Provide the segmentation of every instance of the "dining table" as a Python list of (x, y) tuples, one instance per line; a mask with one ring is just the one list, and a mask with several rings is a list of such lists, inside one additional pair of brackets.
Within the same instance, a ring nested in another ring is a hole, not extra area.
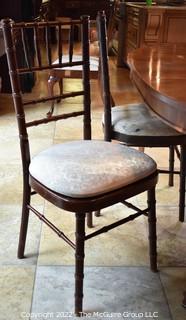
[(169, 125), (173, 127), (180, 132), (186, 134), (186, 45), (173, 44), (161, 47), (143, 47), (136, 49), (129, 54), (128, 58), (128, 62), (130, 69), (131, 78), (135, 84), (143, 98), (151, 110), (164, 121)]
[[(138, 48), (129, 53), (128, 58), (128, 64), (130, 68), (130, 76), (147, 105), (152, 111), (166, 123), (181, 133), (186, 134), (186, 45), (175, 44), (171, 44), (166, 46), (145, 47)], [(183, 296), (182, 306), (186, 307), (186, 287)], [(186, 156), (186, 148), (185, 145), (183, 154)], [(185, 175), (186, 173), (186, 167), (185, 169)]]

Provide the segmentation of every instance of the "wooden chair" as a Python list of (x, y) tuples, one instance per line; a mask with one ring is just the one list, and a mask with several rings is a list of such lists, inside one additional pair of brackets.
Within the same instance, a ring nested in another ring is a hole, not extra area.
[[(29, 212), (33, 213), (46, 224), (61, 238), (75, 250), (75, 313), (80, 316), (83, 306), (84, 249), (86, 240), (87, 240), (143, 215), (148, 216), (149, 228), (150, 265), (152, 271), (157, 271), (156, 234), (155, 187), (157, 180), (157, 171), (155, 162), (148, 156), (136, 150), (119, 144), (115, 144), (107, 141), (91, 140), (90, 94), (89, 63), (89, 17), (84, 17), (78, 22), (81, 26), (82, 60), (72, 62), (73, 50), (73, 43), (72, 38), (69, 44), (69, 62), (63, 62), (62, 45), (60, 34), (63, 25), (59, 22), (46, 22), (14, 23), (10, 20), (6, 19), (2, 21), (2, 25), (11, 80), (13, 98), (18, 125), (23, 169), (23, 193), (22, 216), (18, 252), (18, 258), (24, 258)], [(47, 94), (42, 97), (40, 91), (32, 100), (28, 100), (28, 94), (25, 98), (20, 89), (20, 76), (25, 73), (34, 73), (39, 81), (45, 77), (45, 73), (57, 68), (69, 67), (82, 66), (82, 90), (65, 93), (52, 97)], [(72, 141), (54, 145), (40, 152), (32, 158), (29, 145), (29, 128), (75, 116), (83, 116), (83, 124), (84, 140)], [(30, 203), (31, 197), (36, 193), (56, 206), (75, 214), (75, 243), (71, 240)], [(85, 221), (86, 213), (98, 210), (115, 204), (121, 202), (136, 211), (129, 216), (106, 226), (97, 231), (85, 234)], [(51, 115), (28, 121), (26, 117), (27, 106), (30, 113), (33, 107), (33, 118), (36, 113), (36, 106), (45, 102), (47, 110), (47, 103), (58, 98), (63, 99), (71, 98), (83, 95), (83, 106), (81, 111), (72, 111), (68, 114)], [(140, 209), (130, 203), (126, 200), (145, 191), (148, 195), (148, 204), (147, 208)], [(28, 31), (34, 34), (35, 49), (36, 55), (34, 64), (30, 64), (29, 53), (27, 49), (26, 40)], [(59, 32), (57, 48), (54, 48), (58, 63), (53, 65), (52, 52), (53, 46), (50, 45), (49, 31), (50, 27), (55, 28)], [(16, 40), (19, 36), (25, 56), (25, 65), (19, 67), (16, 52)], [(45, 50), (39, 38), (40, 30), (43, 34), (42, 28), (46, 35)], [(73, 28), (74, 22), (69, 24)], [(45, 53), (43, 61), (43, 52)]]
[[(103, 83), (104, 109), (103, 126), (104, 124), (105, 139), (111, 139), (120, 141), (126, 145), (138, 147), (142, 149), (146, 147), (168, 147), (170, 151), (169, 154), (169, 170), (159, 170), (160, 173), (169, 173), (169, 186), (173, 186), (173, 177), (174, 173), (180, 173), (180, 185), (179, 208), (179, 219), (182, 223), (184, 220), (185, 196), (185, 181), (184, 168), (186, 164), (184, 153), (186, 141), (186, 135), (184, 135), (171, 128), (149, 111), (149, 109), (145, 103), (139, 103), (127, 104), (116, 106), (113, 103), (113, 99), (110, 99), (111, 95), (109, 85), (108, 86), (109, 73), (106, 38), (105, 14), (100, 12), (98, 20), (98, 33), (100, 49), (101, 78)], [(174, 171), (174, 148), (176, 148), (177, 153), (180, 158), (180, 171)], [(179, 156), (177, 146), (181, 145), (181, 153)]]
[[(66, 66), (62, 68), (53, 68), (50, 73), (48, 81), (48, 88), (49, 94), (52, 98), (54, 95), (54, 87), (57, 82), (59, 85), (59, 90), (61, 95), (63, 92), (63, 81), (65, 78), (68, 79), (78, 79), (82, 77), (82, 66), (80, 65), (75, 65), (73, 66)], [(89, 67), (90, 75), (90, 79), (98, 79), (99, 66), (98, 51), (92, 44), (93, 50), (93, 55), (90, 55), (90, 69)], [(78, 61), (82, 59), (81, 53), (77, 53), (72, 56), (72, 61)], [(63, 24), (63, 32), (67, 30), (69, 23), (68, 25), (68, 22)], [(69, 59), (68, 55), (63, 55), (64, 62), (68, 63), (68, 59)], [(51, 115), (54, 109), (54, 105), (55, 101), (53, 100), (52, 102), (50, 114), (51, 112)], [(71, 34), (69, 31), (69, 37), (73, 38), (74, 36), (75, 38), (74, 32), (74, 28)], [(68, 21), (66, 17), (65, 19), (61, 17), (62, 18), (58, 18), (58, 21)], [(64, 36), (62, 36), (62, 40), (66, 41), (68, 40), (67, 35), (66, 35), (64, 40)], [(58, 60), (56, 60), (52, 63), (57, 64)], [(75, 26), (77, 27), (78, 23), (76, 22)], [(78, 47), (78, 42), (76, 51), (77, 49), (79, 52)], [(59, 103), (60, 99), (56, 101)]]

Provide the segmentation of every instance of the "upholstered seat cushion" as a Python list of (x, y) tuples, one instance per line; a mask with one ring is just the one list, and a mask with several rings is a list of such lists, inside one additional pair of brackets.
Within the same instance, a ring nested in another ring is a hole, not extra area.
[(102, 141), (93, 140), (91, 141), (78, 141), (68, 142), (61, 144), (54, 145), (48, 149), (35, 156), (31, 162), (29, 170), (30, 171), (30, 175), (50, 189), (58, 193), (71, 197), (77, 197), (79, 198), (90, 197), (111, 191), (127, 185), (144, 178), (153, 173), (156, 169), (156, 163), (148, 156), (134, 149), (118, 144)]
[(181, 134), (166, 124), (150, 111), (147, 106), (143, 103), (137, 104), (128, 104), (121, 106), (117, 106), (112, 108), (112, 126), (114, 131), (123, 134), (127, 135), (149, 136), (170, 136), (181, 135)]
[[(97, 57), (91, 56), (90, 57), (90, 71), (98, 71), (99, 67), (99, 59)], [(82, 69), (82, 65), (78, 66), (76, 66), (61, 68), (55, 68), (58, 69), (62, 69), (72, 71), (72, 70), (81, 71)], [(72, 62), (80, 61), (82, 60), (82, 56), (80, 55), (73, 55)], [(63, 55), (62, 58), (62, 63), (68, 63), (69, 61), (69, 56), (67, 55)], [(59, 62), (58, 58), (57, 60), (52, 63), (54, 64), (58, 64)]]

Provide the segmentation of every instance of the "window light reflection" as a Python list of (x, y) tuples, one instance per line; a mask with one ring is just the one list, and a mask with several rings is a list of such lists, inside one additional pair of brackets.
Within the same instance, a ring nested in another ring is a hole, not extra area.
[[(150, 55), (149, 64), (149, 83), (152, 85), (154, 85), (156, 90), (159, 90), (160, 85), (160, 81), (161, 65), (161, 61), (159, 57), (156, 58), (158, 59), (155, 59), (154, 54), (154, 50), (152, 50)], [(154, 75), (153, 77), (153, 73), (154, 71)], [(155, 84), (154, 82), (155, 79)], [(156, 75), (155, 73), (156, 71)]]

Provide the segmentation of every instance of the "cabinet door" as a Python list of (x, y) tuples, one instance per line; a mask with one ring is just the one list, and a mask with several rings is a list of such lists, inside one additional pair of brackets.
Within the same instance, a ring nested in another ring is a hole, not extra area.
[(186, 12), (184, 12), (173, 10), (175, 11), (169, 12), (167, 11), (164, 15), (164, 24), (162, 36), (161, 41), (163, 43), (186, 43), (186, 28), (185, 30), (186, 22)]

